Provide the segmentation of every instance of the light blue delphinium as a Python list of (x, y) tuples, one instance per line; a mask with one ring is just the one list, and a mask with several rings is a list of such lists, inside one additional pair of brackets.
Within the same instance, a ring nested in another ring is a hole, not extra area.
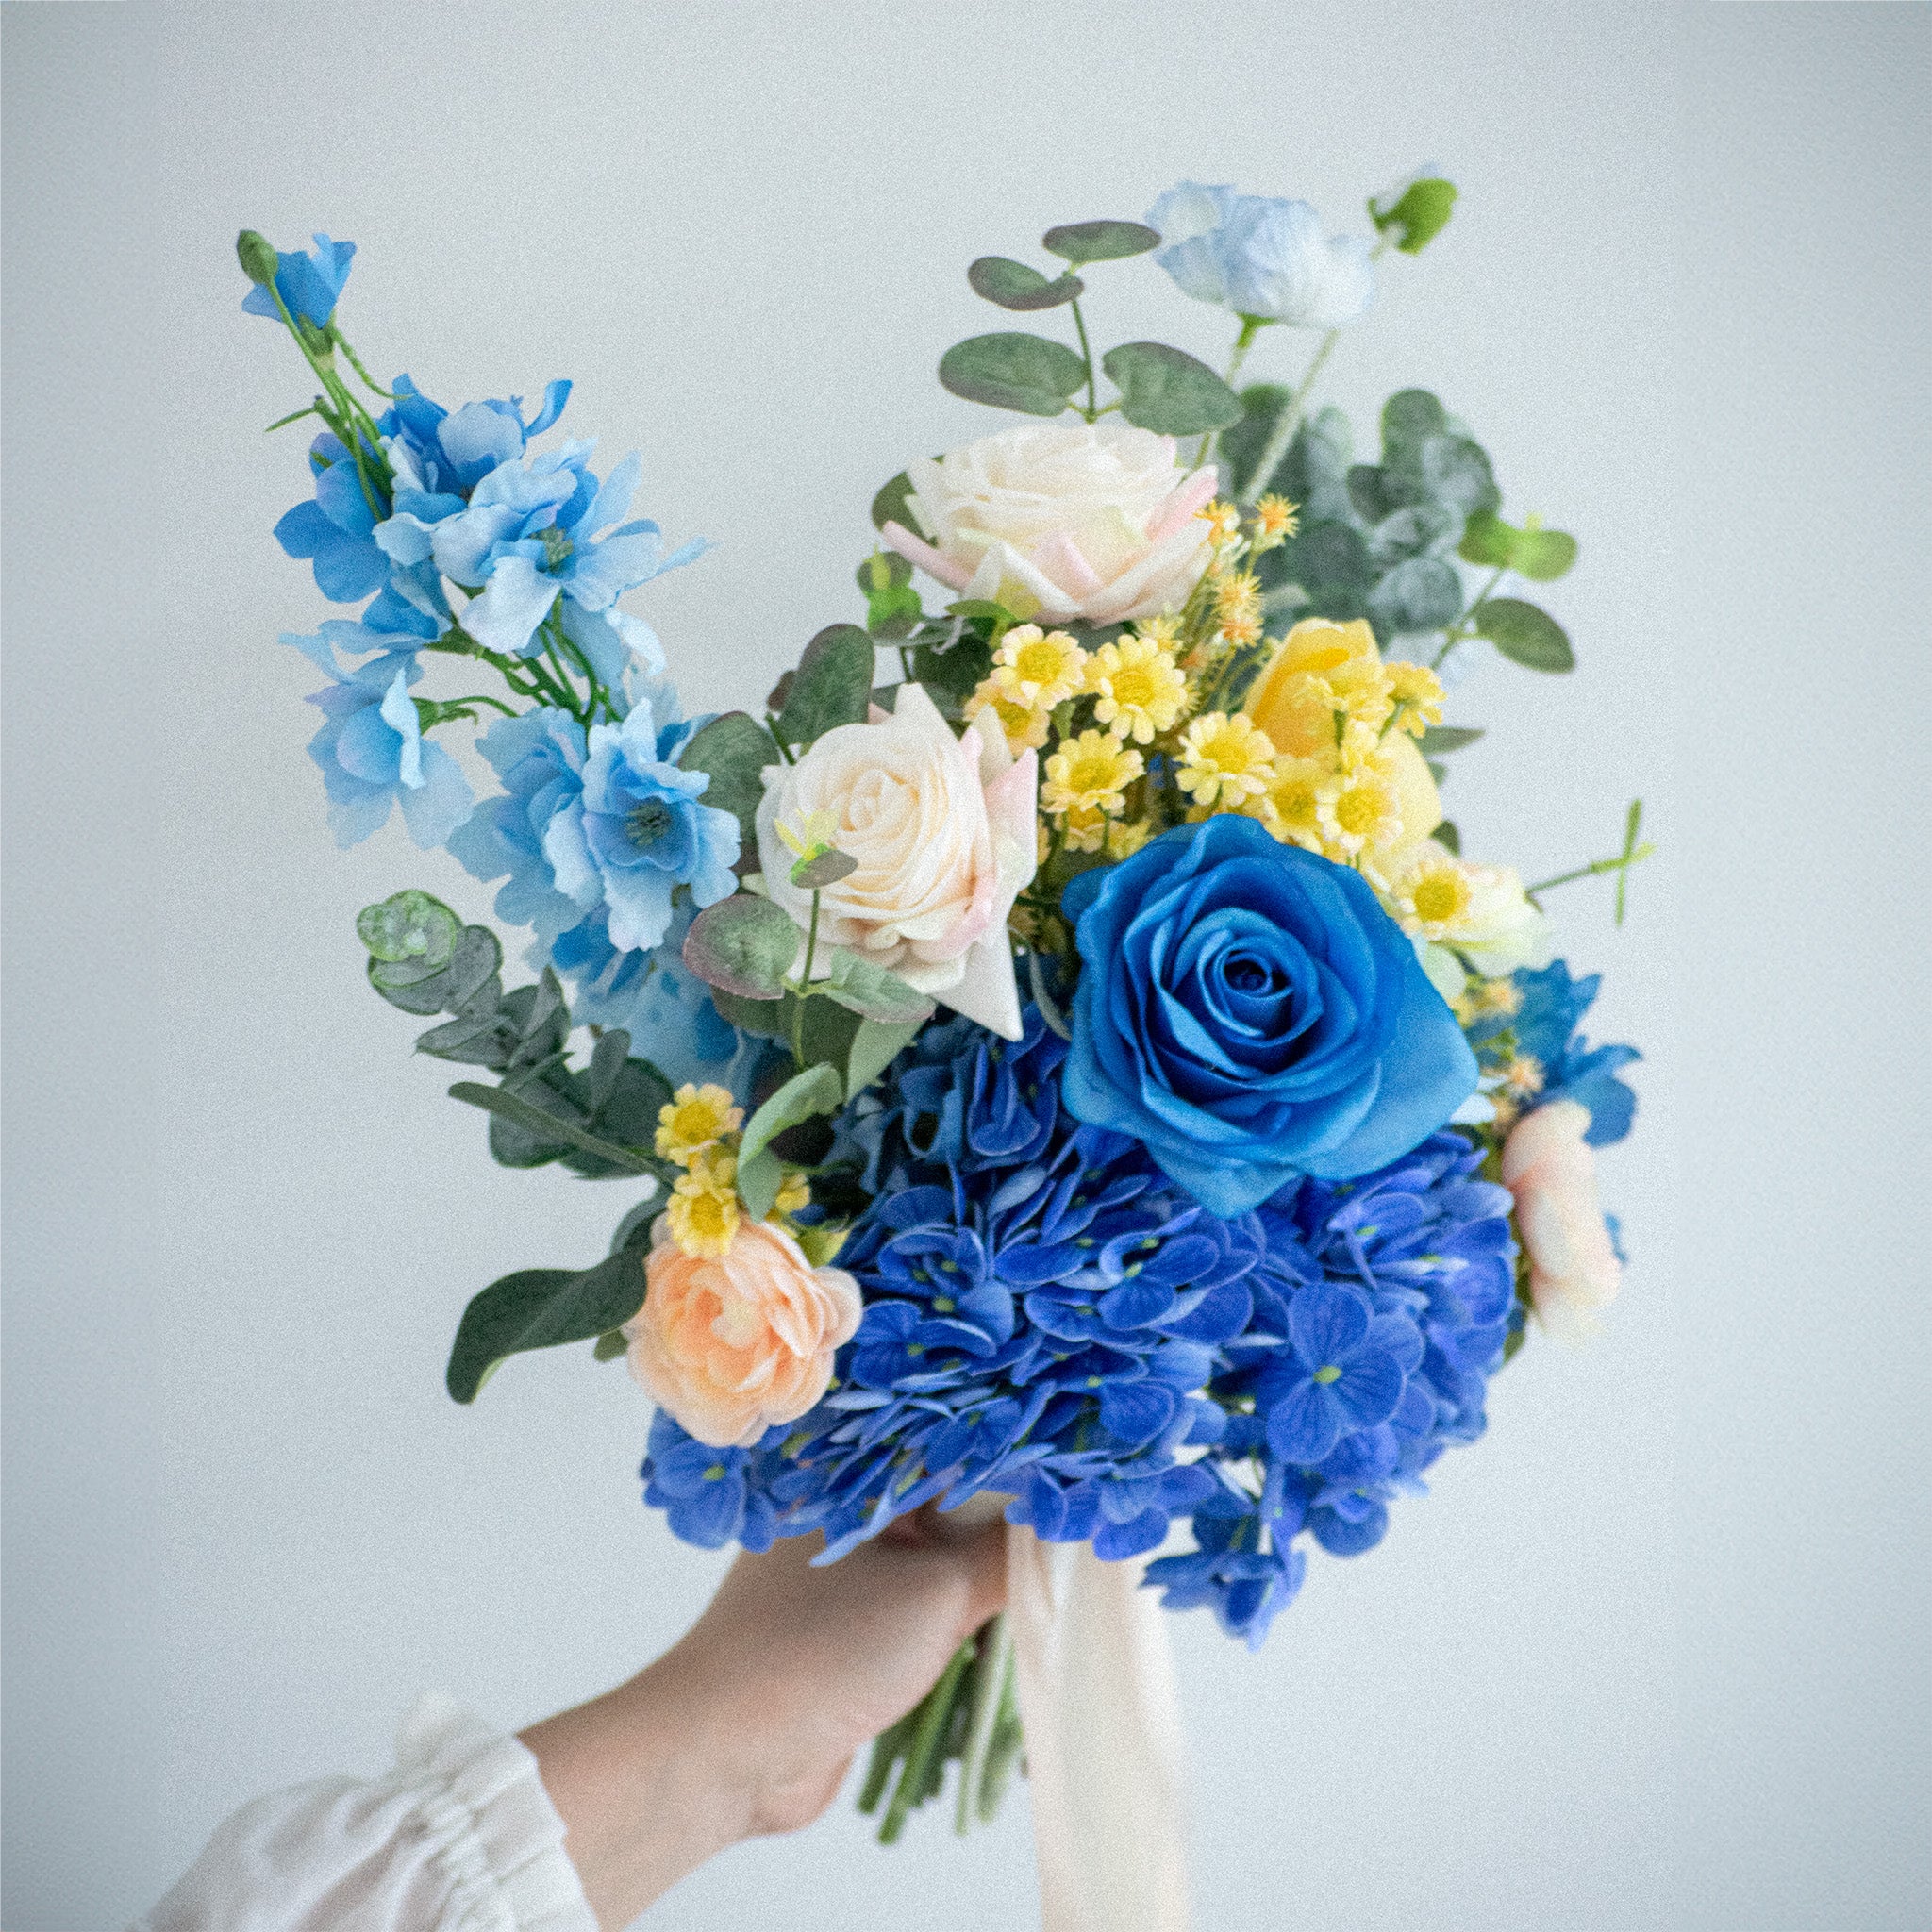
[(1341, 325), (1361, 313), (1371, 300), (1374, 277), (1367, 242), (1356, 236), (1326, 236), (1316, 209), (1304, 201), (1238, 194), (1231, 187), (1182, 182), (1160, 196), (1145, 218), (1161, 234), (1163, 244), (1153, 256), (1188, 295), (1226, 308), (1244, 318), (1326, 329)]
[[(331, 637), (287, 634), (282, 638), (327, 673), (333, 682), (308, 699), (325, 713), (325, 722), (309, 744), (309, 755), (322, 772), (330, 805), (329, 817), (338, 845), (347, 848), (379, 830), (398, 804), (411, 839), (425, 850), (444, 843), (470, 814), (475, 796), (452, 757), (422, 736), (418, 710), (408, 691), (420, 675), (416, 640), (406, 637), (345, 674), (339, 668)], [(360, 625), (330, 625), (337, 631), (361, 630)]]
[(543, 840), (558, 891), (587, 910), (600, 902), (608, 910), (610, 943), (620, 951), (648, 950), (661, 943), (672, 922), (674, 891), (683, 885), (700, 908), (728, 896), (736, 890), (735, 864), (741, 853), (741, 830), (735, 815), (699, 802), (711, 780), (707, 773), (683, 771), (673, 761), (691, 731), (683, 724), (657, 727), (650, 700), (641, 698), (621, 724), (591, 727), (580, 794), (555, 812)]
[[(347, 278), (357, 245), (351, 242), (337, 242), (325, 233), (314, 234), (315, 251), (277, 251), (278, 264), (275, 279), (276, 291), (294, 321), (321, 328), (329, 322)], [(241, 304), (245, 312), (281, 321), (275, 297), (266, 288), (255, 286)]]
[(316, 479), (313, 497), (291, 508), (275, 525), (274, 534), (289, 557), (310, 561), (315, 581), (325, 596), (338, 603), (355, 603), (385, 588), (391, 577), (391, 562), (372, 537), (380, 515), (381, 496), (359, 471), (348, 447), (330, 431), (314, 439), (309, 454)]

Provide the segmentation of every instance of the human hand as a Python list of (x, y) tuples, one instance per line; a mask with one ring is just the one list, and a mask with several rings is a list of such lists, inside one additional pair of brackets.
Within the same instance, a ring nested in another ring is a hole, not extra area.
[(606, 1932), (623, 1925), (691, 1869), (741, 1837), (795, 1829), (814, 1820), (835, 1797), (855, 1752), (919, 1702), (962, 1641), (1004, 1606), (1005, 1525), (996, 1522), (963, 1531), (929, 1511), (901, 1522), (832, 1565), (811, 1568), (819, 1538), (783, 1540), (763, 1555), (741, 1555), (699, 1622), (671, 1651), (626, 1685), (522, 1733), (569, 1832), (567, 1848)]

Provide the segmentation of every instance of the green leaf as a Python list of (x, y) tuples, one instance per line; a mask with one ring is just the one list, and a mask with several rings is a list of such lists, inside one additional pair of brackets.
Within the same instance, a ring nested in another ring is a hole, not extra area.
[(740, 871), (757, 868), (756, 813), (763, 792), (762, 771), (780, 762), (780, 754), (769, 732), (743, 711), (730, 711), (714, 718), (692, 736), (677, 760), (680, 770), (707, 773), (710, 780), (702, 802), (731, 814), (739, 821), (741, 838)]
[(1454, 822), (1444, 819), (1439, 823), (1431, 836), (1453, 855), (1460, 857), (1461, 847), (1459, 830)]
[(918, 526), (909, 508), (912, 488), (908, 473), (902, 471), (890, 479), (874, 495), (871, 508), (871, 519), (875, 528), (882, 529), (887, 522), (896, 522), (903, 527), (917, 532)]
[(931, 1016), (934, 1002), (897, 975), (848, 949), (835, 948), (828, 958), (829, 971), (822, 985), (835, 1001), (867, 1019), (888, 1024), (919, 1023)]
[(917, 1036), (923, 1023), (920, 1019), (890, 1024), (868, 1018), (860, 1024), (851, 1044), (845, 1071), (846, 1098), (854, 1099), (878, 1077), (905, 1047)]
[(1419, 463), (1422, 447), (1428, 439), (1445, 433), (1448, 418), (1441, 403), (1432, 392), (1418, 388), (1396, 392), (1385, 403), (1380, 422), (1385, 461), (1406, 468)]
[(496, 976), (502, 964), (502, 945), (491, 929), (476, 925), (466, 925), (459, 934), (447, 971), (449, 985), (444, 1010), (464, 1009)]
[(943, 388), (963, 398), (1047, 418), (1059, 414), (1086, 378), (1086, 365), (1078, 355), (1059, 342), (1024, 332), (996, 332), (968, 339), (948, 348), (941, 361), (938, 374)]
[(1526, 528), (1516, 540), (1513, 566), (1520, 575), (1534, 581), (1552, 581), (1564, 575), (1574, 564), (1579, 550), (1575, 538), (1560, 530), (1539, 528)]
[(1206, 364), (1177, 349), (1152, 341), (1136, 341), (1111, 348), (1102, 358), (1102, 370), (1122, 391), (1122, 413), (1128, 423), (1161, 434), (1192, 435), (1222, 428), (1241, 420), (1243, 404), (1234, 391)]
[(744, 1164), (761, 1153), (778, 1133), (814, 1116), (834, 1111), (844, 1100), (844, 1082), (836, 1067), (822, 1064), (811, 1066), (789, 1079), (756, 1110), (744, 1127), (739, 1154), (741, 1175)]
[(789, 1037), (788, 995), (785, 1000), (745, 998), (713, 985), (709, 994), (721, 1016), (739, 1030), (758, 1037), (783, 1039)]
[(777, 733), (791, 746), (808, 745), (831, 728), (866, 720), (874, 674), (875, 646), (868, 632), (853, 625), (834, 625), (817, 633), (805, 648), (776, 723)]
[(458, 1082), (449, 1091), (451, 1096), (517, 1124), (536, 1138), (559, 1141), (599, 1158), (618, 1172), (657, 1177), (658, 1163), (634, 1150), (618, 1146), (560, 1119), (506, 1087), (494, 1087), (474, 1082)]
[(790, 868), (789, 879), (794, 887), (808, 891), (822, 891), (858, 871), (858, 860), (837, 849), (826, 849), (808, 858), (801, 858)]
[(1005, 258), (990, 256), (976, 258), (967, 269), (968, 282), (975, 293), (1002, 308), (1015, 311), (1039, 311), (1077, 299), (1086, 285), (1070, 272), (1051, 280), (1033, 268)]
[(1054, 226), (1042, 238), (1042, 245), (1048, 252), (1078, 267), (1090, 262), (1124, 258), (1149, 251), (1160, 245), (1160, 232), (1142, 224), (1129, 221), (1099, 220)]
[(1390, 637), (1432, 632), (1452, 624), (1463, 608), (1464, 590), (1454, 565), (1441, 557), (1416, 555), (1397, 564), (1381, 577), (1368, 595), (1368, 612), (1379, 636)]
[(597, 1337), (593, 1349), (594, 1359), (600, 1362), (616, 1359), (626, 1355), (628, 1351), (628, 1341), (620, 1328), (614, 1328)]
[(926, 691), (943, 715), (957, 723), (962, 718), (964, 702), (991, 672), (992, 652), (989, 643), (970, 632), (965, 632), (951, 644), (921, 644), (912, 653), (913, 676)]
[(1517, 545), (1522, 534), (1492, 512), (1477, 511), (1468, 518), (1457, 553), (1465, 561), (1494, 569), (1513, 567)]
[(1502, 497), (1487, 455), (1473, 439), (1456, 433), (1431, 438), (1422, 449), (1417, 480), (1428, 502), (1456, 508), (1463, 517), (1496, 508)]
[(783, 994), (783, 983), (797, 957), (802, 936), (789, 915), (769, 900), (750, 893), (740, 893), (702, 909), (693, 921), (683, 942), (682, 957), (687, 966), (708, 984), (747, 999), (775, 1000)]
[(1466, 747), (1484, 737), (1484, 729), (1476, 727), (1431, 726), (1425, 728), (1420, 741), (1420, 748), (1425, 756), (1440, 756)]
[(414, 966), (394, 965), (371, 957), (366, 967), (370, 983), (386, 1001), (404, 1011), (423, 1017), (442, 1012), (450, 981), (446, 966), (425, 973)]
[(1386, 204), (1379, 198), (1371, 198), (1366, 207), (1378, 231), (1392, 236), (1398, 251), (1417, 255), (1448, 223), (1457, 193), (1454, 184), (1438, 176), (1412, 179), (1393, 201)]
[[(628, 1148), (644, 1148), (652, 1146), (662, 1108), (674, 1098), (667, 1077), (650, 1061), (631, 1056), (619, 1062), (608, 1091), (593, 1106), (590, 1074), (582, 1077), (590, 1126), (602, 1138)], [(605, 1178), (625, 1171), (581, 1151), (567, 1151), (562, 1157), (563, 1164), (585, 1178)]]
[(1490, 640), (1502, 655), (1520, 665), (1545, 673), (1570, 672), (1574, 666), (1574, 656), (1565, 632), (1546, 612), (1525, 601), (1510, 598), (1491, 598), (1478, 606), (1470, 617), (1474, 633)]
[(1274, 384), (1252, 384), (1239, 394), (1243, 416), (1225, 429), (1218, 441), (1218, 455), (1230, 471), (1230, 491), (1241, 501), (1261, 493), (1260, 489), (1251, 489), (1254, 469), (1291, 393), (1286, 387)]
[(646, 1296), (642, 1258), (633, 1252), (611, 1257), (586, 1271), (530, 1269), (502, 1277), (476, 1295), (464, 1309), (445, 1373), (449, 1392), (458, 1403), (472, 1403), (490, 1373), (510, 1355), (601, 1337), (637, 1315)]
[(737, 1167), (735, 1184), (746, 1216), (755, 1223), (762, 1222), (771, 1214), (783, 1179), (783, 1164), (767, 1146), (749, 1158), (741, 1158)]
[(596, 1041), (585, 1075), (586, 1108), (593, 1121), (602, 1112), (613, 1091), (629, 1054), (630, 1035), (625, 1028), (614, 1028), (604, 1033)]
[(373, 958), (390, 964), (414, 964), (434, 971), (449, 961), (463, 924), (448, 907), (425, 892), (411, 889), (397, 893), (383, 902), (366, 908), (358, 915), (356, 931)]

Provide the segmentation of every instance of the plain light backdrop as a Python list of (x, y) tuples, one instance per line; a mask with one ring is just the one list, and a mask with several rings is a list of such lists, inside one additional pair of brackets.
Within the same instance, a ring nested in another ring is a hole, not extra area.
[[(466, 1297), (509, 1267), (590, 1261), (625, 1204), (614, 1187), (493, 1169), (476, 1118), (360, 979), (356, 908), (412, 882), (481, 914), (487, 892), (391, 829), (340, 855), (304, 748), (314, 670), (275, 641), (329, 611), (268, 530), (305, 489), (301, 432), (260, 429), (310, 393), (291, 343), (241, 310), (235, 229), (359, 243), (341, 321), (365, 358), (452, 402), (576, 378), (567, 425), (644, 456), (641, 509), (717, 550), (640, 595), (693, 709), (754, 699), (819, 625), (853, 615), (871, 491), (908, 458), (1001, 425), (935, 384), (938, 353), (994, 320), (961, 272), (1065, 219), (1136, 214), (1182, 175), (1304, 196), (1356, 229), (1365, 195), (1428, 159), (1463, 187), (1454, 224), (1419, 261), (1392, 258), (1325, 386), (1365, 430), (1391, 389), (1435, 387), (1492, 450), (1511, 516), (1533, 509), (1581, 536), (1582, 564), (1546, 594), (1580, 652), (1568, 680), (1478, 662), (1450, 715), (1489, 728), (1449, 788), (1470, 847), (1541, 876), (1612, 848), (1633, 793), (1660, 846), (1618, 932), (1594, 884), (1557, 899), (1573, 964), (1607, 974), (1592, 1033), (1642, 1044), (1639, 1131), (1603, 1163), (1634, 1259), (1606, 1341), (1583, 1354), (1535, 1344), (1495, 1384), (1488, 1440), (1453, 1456), (1366, 1560), (1324, 1559), (1257, 1657), (1193, 1615), (1174, 1622), (1192, 1757), (1200, 1925), (1440, 1932), (1902, 1932), (1932, 1923), (1928, 1772), (1926, 804), (1928, 27), (1924, 5), (1329, 4), (767, 5), (5, 8), (8, 774), (7, 1846), (8, 1932), (111, 1928), (158, 1895), (228, 1808), (276, 1783), (387, 1764), (391, 1730), (417, 1689), (438, 1685), (508, 1727), (609, 1685), (675, 1638), (725, 1561), (681, 1546), (637, 1496), (648, 1410), (623, 1373), (576, 1349), (512, 1362), (470, 1410), (441, 1393), (442, 1353)], [(886, 1853), (843, 1806), (806, 1836), (734, 1850), (643, 1922), (688, 1928), (1024, 1927), (1034, 1915), (1024, 1802), (964, 1847), (929, 1815)], [(1094, 271), (1093, 325), (1224, 357), (1229, 328), (1142, 261)], [(1249, 370), (1292, 377), (1310, 341), (1268, 333)]]

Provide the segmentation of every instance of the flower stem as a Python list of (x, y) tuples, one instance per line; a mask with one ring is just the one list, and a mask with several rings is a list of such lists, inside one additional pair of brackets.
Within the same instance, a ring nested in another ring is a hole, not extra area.
[(1074, 298), (1070, 304), (1085, 364), (1088, 393), (1088, 403), (1084, 412), (1087, 423), (1091, 424), (1097, 420), (1099, 412), (1093, 358), (1078, 299)]
[[(1231, 388), (1260, 328), (1268, 325), (1268, 318), (1244, 315), (1241, 317), (1241, 326), (1230, 357), (1223, 380)], [(1191, 467), (1198, 469), (1204, 463), (1216, 432), (1204, 432), (1196, 447)]]
[(1512, 567), (1506, 563), (1499, 567), (1460, 616), (1446, 629), (1444, 643), (1432, 660), (1430, 668), (1438, 671), (1460, 643), (1475, 634), (1470, 627), (1471, 621), (1493, 593)]
[(917, 1728), (894, 1793), (879, 1830), (879, 1842), (886, 1844), (896, 1842), (912, 1806), (924, 1792), (934, 1757), (952, 1712), (958, 1683), (975, 1650), (974, 1641), (969, 1638), (955, 1653), (936, 1685), (922, 1705)]
[(1013, 1658), (1011, 1633), (1004, 1611), (979, 1631), (971, 1689), (971, 1712), (963, 1753), (955, 1824), (957, 1834), (963, 1837), (969, 1832), (974, 1799), (983, 1786), (984, 1773)]

